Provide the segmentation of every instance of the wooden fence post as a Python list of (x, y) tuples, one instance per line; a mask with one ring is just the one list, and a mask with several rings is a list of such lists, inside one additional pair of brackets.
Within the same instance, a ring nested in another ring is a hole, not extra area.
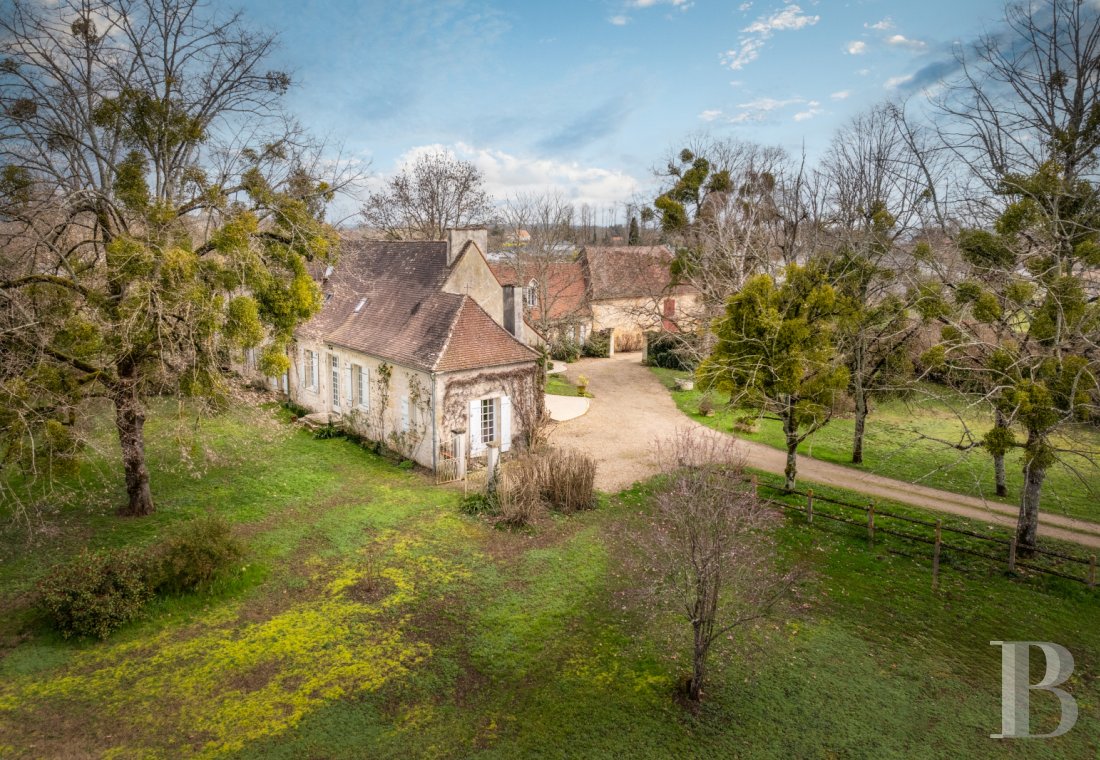
[(874, 501), (871, 501), (868, 512), (868, 539), (869, 543), (873, 544), (875, 535), (875, 506)]
[(1009, 572), (1015, 572), (1016, 566), (1017, 544), (1017, 540), (1014, 536), (1010, 543), (1009, 549), (1008, 566)]
[(807, 495), (807, 522), (812, 524), (813, 520), (813, 490), (808, 488)]
[(1088, 585), (1090, 589), (1095, 588), (1096, 584), (1097, 566), (1097, 554), (1090, 554), (1089, 566)]
[(938, 582), (940, 558), (942, 537), (941, 534), (942, 524), (942, 520), (936, 520), (935, 540), (932, 567), (933, 574), (932, 583), (933, 590), (937, 590)]
[(754, 498), (758, 498), (758, 477), (755, 473), (751, 477), (751, 481), (753, 492)]

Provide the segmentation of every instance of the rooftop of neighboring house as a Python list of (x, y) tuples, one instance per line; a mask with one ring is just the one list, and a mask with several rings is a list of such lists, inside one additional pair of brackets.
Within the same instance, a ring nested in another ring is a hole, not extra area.
[(444, 241), (342, 241), (338, 264), (316, 274), (326, 299), (321, 311), (299, 329), (300, 335), (361, 352), (400, 365), (428, 371), (455, 371), (537, 360), (537, 355), (503, 328), (470, 296), (444, 292), (443, 286), (456, 265), (466, 254), (482, 255), (470, 242), (448, 267), (448, 243)]
[(587, 265), (590, 291), (589, 296), (592, 301), (685, 294), (694, 291), (689, 285), (673, 285), (670, 270), (673, 254), (667, 246), (586, 246), (582, 252), (582, 261)]
[(511, 262), (494, 262), (489, 265), (501, 284), (525, 289), (533, 282), (537, 282), (536, 291), (539, 295), (539, 302), (529, 310), (530, 319), (535, 322), (543, 320), (543, 308), (549, 310), (545, 318), (554, 321), (590, 315), (591, 311), (588, 305), (583, 265), (580, 261), (533, 262), (525, 266), (523, 261), (518, 264)]

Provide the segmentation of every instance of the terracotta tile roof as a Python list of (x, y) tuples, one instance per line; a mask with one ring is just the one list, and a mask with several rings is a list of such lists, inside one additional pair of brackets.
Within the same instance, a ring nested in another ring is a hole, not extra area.
[[(298, 334), (355, 350), (404, 366), (431, 371), (437, 370), (464, 308), (465, 296), (443, 292), (441, 288), (451, 270), (446, 266), (447, 244), (441, 241), (343, 241), (338, 262), (328, 276), (318, 273), (326, 300), (320, 312), (299, 329)], [(495, 332), (520, 345), (506, 330), (485, 314), (488, 324), (481, 323), (486, 335), (482, 336), (486, 346), (496, 347), (502, 343)], [(491, 351), (486, 351), (479, 366), (491, 366), (502, 363)], [(507, 350), (504, 355), (509, 358), (515, 354)]]
[[(525, 268), (522, 279), (513, 263), (495, 262), (490, 265), (501, 285), (512, 285), (524, 287), (532, 280), (541, 280), (538, 289), (541, 299), (544, 295), (548, 302), (549, 320), (556, 321), (572, 317), (590, 316), (590, 312), (583, 264), (579, 261), (558, 261), (545, 263), (533, 263)], [(542, 303), (528, 311), (532, 320), (542, 321)]]
[(434, 367), (436, 371), (446, 372), (534, 361), (538, 358), (537, 354), (497, 324), (487, 312), (473, 299), (462, 295), (463, 303), (441, 356)]
[(587, 265), (591, 300), (596, 301), (600, 300), (654, 296), (662, 294), (678, 294), (690, 292), (691, 288), (685, 285), (673, 286), (669, 269), (673, 255), (667, 246), (587, 246), (581, 255)]

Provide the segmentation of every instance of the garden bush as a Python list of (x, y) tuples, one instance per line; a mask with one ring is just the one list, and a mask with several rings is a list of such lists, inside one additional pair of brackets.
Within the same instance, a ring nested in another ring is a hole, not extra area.
[(595, 331), (590, 334), (583, 347), (583, 355), (587, 357), (600, 358), (607, 358), (610, 354), (610, 347), (611, 329)]
[(38, 584), (38, 603), (62, 636), (92, 636), (104, 639), (114, 630), (138, 617), (152, 595), (144, 555), (132, 550), (122, 550), (91, 552), (86, 549), (70, 562), (54, 567)]
[(569, 338), (561, 338), (551, 346), (550, 354), (552, 359), (569, 363), (573, 362), (580, 358), (581, 354), (581, 347), (577, 342)]
[(233, 534), (228, 522), (218, 516), (204, 516), (191, 521), (150, 550), (148, 560), (150, 585), (158, 592), (175, 593), (191, 592), (208, 588), (218, 576), (241, 559), (244, 553), (243, 546)]
[(543, 509), (539, 479), (539, 466), (537, 455), (528, 453), (514, 460), (507, 469), (496, 492), (496, 511), (498, 523), (514, 527), (523, 527), (533, 523)]
[(595, 485), (596, 463), (592, 458), (579, 452), (554, 448), (546, 448), (535, 454), (539, 457), (538, 466), (539, 491), (551, 508), (566, 514), (593, 508), (595, 504)]
[(674, 336), (667, 333), (650, 332), (646, 334), (647, 351), (646, 363), (652, 366), (683, 371), (694, 372), (697, 362), (692, 346), (693, 339), (685, 335)]
[(615, 351), (623, 353), (641, 351), (646, 345), (644, 336), (639, 332), (630, 332), (618, 334), (615, 338)]

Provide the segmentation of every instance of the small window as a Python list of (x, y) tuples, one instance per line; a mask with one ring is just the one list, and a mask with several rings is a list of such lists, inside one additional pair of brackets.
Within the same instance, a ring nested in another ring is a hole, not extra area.
[(354, 313), (359, 313), (367, 302), (367, 298), (361, 298), (357, 303), (354, 309)]
[(525, 303), (527, 307), (534, 308), (538, 304), (537, 281), (531, 280), (525, 290)]
[(340, 407), (339, 379), (339, 358), (335, 355), (331, 355), (332, 379), (332, 402), (334, 407)]
[(367, 368), (359, 365), (353, 365), (353, 375), (356, 379), (356, 397), (358, 406), (366, 409), (369, 405), (369, 372)]
[(481, 399), (480, 421), (481, 435), (482, 443), (486, 445), (496, 440), (496, 422), (495, 399)]
[(316, 391), (318, 389), (319, 371), (316, 352), (307, 349), (305, 353), (306, 361), (306, 387)]

